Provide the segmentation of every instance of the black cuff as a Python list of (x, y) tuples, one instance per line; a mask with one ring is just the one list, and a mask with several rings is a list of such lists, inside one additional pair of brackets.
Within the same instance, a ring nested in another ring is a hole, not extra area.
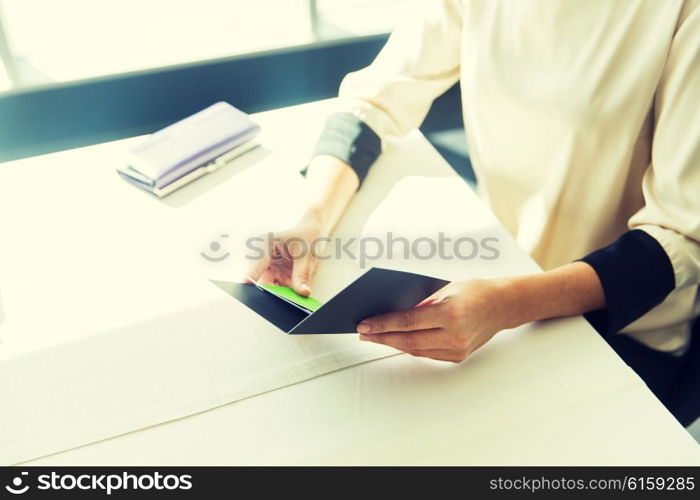
[(596, 272), (602, 284), (606, 302), (606, 308), (586, 313), (585, 317), (598, 332), (605, 336), (614, 334), (646, 313), (664, 300), (675, 287), (675, 276), (672, 264), (664, 249), (652, 236), (641, 230), (632, 230), (623, 234), (613, 244), (593, 252), (580, 260), (589, 264)]
[[(333, 114), (329, 117), (313, 152), (314, 157), (322, 154), (334, 156), (346, 162), (356, 172), (361, 184), (365, 177), (370, 167), (381, 153), (381, 141), (378, 135), (364, 122), (350, 113), (344, 112)], [(306, 167), (300, 172), (305, 175)]]

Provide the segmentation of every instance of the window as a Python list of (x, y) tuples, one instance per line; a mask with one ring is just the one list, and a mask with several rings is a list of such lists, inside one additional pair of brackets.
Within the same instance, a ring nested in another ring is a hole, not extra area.
[(333, 38), (368, 35), (380, 33), (388, 33), (395, 27), (397, 23), (406, 18), (419, 4), (421, 0), (318, 0), (317, 4), (321, 23), (321, 35), (326, 38)]
[(172, 65), (311, 43), (321, 40), (359, 36), (389, 32), (417, 0), (199, 0), (183, 1), (161, 0), (0, 0), (0, 58), (4, 64), (0, 66), (0, 90), (69, 81)]

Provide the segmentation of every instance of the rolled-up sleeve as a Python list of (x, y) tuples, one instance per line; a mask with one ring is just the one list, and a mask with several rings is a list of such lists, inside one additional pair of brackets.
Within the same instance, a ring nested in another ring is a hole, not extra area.
[(630, 227), (644, 230), (657, 240), (668, 254), (674, 269), (676, 288), (700, 283), (700, 2), (687, 2), (668, 57), (666, 66), (656, 95), (655, 106), (655, 128), (652, 150), (652, 162), (643, 179), (644, 207), (630, 219)]
[(462, 15), (461, 0), (428, 0), (410, 20), (398, 26), (372, 64), (345, 77), (339, 91), (338, 113), (329, 119), (314, 152), (315, 155), (330, 154), (348, 162), (362, 181), (369, 167), (381, 151), (381, 140), (388, 136), (400, 136), (419, 126), (427, 115), (433, 100), (459, 80)]
[(650, 164), (643, 178), (644, 206), (629, 219), (630, 232), (623, 235), (617, 242), (582, 259), (595, 269), (601, 281), (606, 297), (607, 309), (589, 313), (589, 318), (599, 330), (612, 333), (624, 327), (660, 303), (672, 290), (684, 287), (697, 287), (700, 280), (700, 2), (694, 1), (684, 5), (655, 97), (654, 108), (655, 123)]

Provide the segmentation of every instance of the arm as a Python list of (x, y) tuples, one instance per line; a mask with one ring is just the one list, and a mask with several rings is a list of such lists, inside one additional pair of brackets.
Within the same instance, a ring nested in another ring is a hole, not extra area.
[(460, 0), (431, 0), (424, 2), (413, 18), (395, 29), (385, 46), (370, 66), (346, 76), (341, 85), (339, 95), (341, 104), (340, 111), (348, 112), (364, 122), (381, 137), (402, 135), (419, 126), (427, 114), (434, 99), (443, 93), (459, 80), (460, 70), (463, 14)]
[(306, 170), (307, 202), (309, 215), (317, 219), (323, 236), (330, 234), (344, 211), (347, 205), (359, 186), (359, 179), (354, 170), (345, 162), (333, 156), (327, 155), (317, 155), (311, 161)]
[(610, 245), (585, 256), (581, 260), (541, 274), (489, 280), (475, 280), (451, 283), (417, 308), (367, 319), (357, 325), (362, 339), (387, 344), (415, 355), (459, 362), (499, 331), (535, 320), (586, 313), (588, 318), (603, 335), (615, 334), (659, 304), (674, 290), (681, 287), (697, 287), (700, 280), (700, 122), (696, 117), (697, 104), (700, 100), (700, 1), (688, 1), (684, 6), (655, 99), (655, 126), (651, 163), (643, 179), (645, 206), (628, 221), (630, 229)]
[[(700, 1), (689, 0), (684, 3), (655, 96), (651, 161), (644, 175), (642, 186), (645, 204), (629, 221), (629, 230), (612, 245), (583, 258), (596, 269), (602, 282), (607, 302), (606, 308), (589, 313), (586, 318), (604, 335), (615, 334), (662, 302), (673, 290), (695, 288), (700, 282), (700, 121), (697, 114), (697, 107), (700, 100)], [(678, 316), (691, 313), (678, 310)]]
[(497, 332), (537, 320), (576, 315), (605, 306), (602, 286), (595, 271), (586, 263), (576, 262), (538, 274), (486, 280), (473, 280), (454, 282), (437, 292), (415, 308), (374, 317), (363, 321), (358, 326), (361, 340), (388, 345), (412, 355), (459, 363), (493, 337)]
[[(267, 250), (262, 257), (253, 256), (243, 277), (244, 281), (252, 279), (266, 283), (290, 286), (298, 293), (304, 296), (311, 295), (310, 282), (317, 265), (317, 261), (309, 250), (316, 241), (329, 235), (342, 214), (359, 184), (358, 176), (349, 165), (336, 157), (325, 155), (317, 155), (311, 161), (306, 170), (305, 192), (301, 196), (306, 207), (297, 223), (287, 230), (275, 233), (273, 241), (267, 240)], [(307, 248), (297, 253), (297, 249), (291, 242), (298, 243), (300, 239), (307, 243)]]
[(388, 136), (400, 136), (418, 127), (426, 116), (434, 99), (443, 93), (459, 80), (462, 17), (461, 2), (455, 0), (431, 0), (409, 21), (395, 29), (386, 44), (373, 62), (367, 68), (346, 75), (340, 87), (337, 112), (329, 117), (313, 155), (334, 156), (349, 165), (356, 173), (361, 184), (372, 164), (381, 152), (381, 141)]
[[(432, 0), (424, 3), (424, 10), (411, 21), (397, 28), (373, 63), (368, 67), (348, 75), (340, 87), (338, 112), (329, 117), (308, 166), (303, 172), (307, 179), (303, 202), (307, 207), (298, 223), (294, 227), (275, 235), (275, 242), (269, 242), (264, 256), (250, 263), (245, 276), (266, 282), (275, 282), (293, 287), (300, 294), (309, 295), (311, 278), (318, 263), (309, 253), (298, 253), (285, 242), (301, 238), (309, 244), (315, 238), (326, 237), (333, 229), (372, 164), (381, 152), (381, 140), (388, 135), (400, 135), (420, 126), (433, 100), (458, 80), (461, 24), (461, 9), (458, 0)], [(288, 257), (275, 260), (272, 256), (281, 254)]]
[(510, 309), (503, 312), (504, 328), (511, 328), (534, 321), (558, 317), (574, 316), (605, 307), (605, 298), (600, 280), (592, 267), (584, 262), (574, 262), (540, 274), (526, 275), (496, 280), (496, 285), (502, 290), (500, 294)]
[(329, 118), (319, 140), (310, 163), (304, 172), (307, 179), (309, 212), (321, 221), (323, 234), (329, 234), (339, 219), (353, 194), (364, 179), (369, 169), (381, 152), (381, 138), (391, 135), (402, 135), (419, 126), (429, 110), (433, 100), (458, 80), (462, 16), (459, 3), (454, 0), (442, 0), (438, 2), (427, 2), (424, 9), (412, 21), (396, 28), (381, 52), (370, 66), (346, 76), (339, 91), (340, 113)]

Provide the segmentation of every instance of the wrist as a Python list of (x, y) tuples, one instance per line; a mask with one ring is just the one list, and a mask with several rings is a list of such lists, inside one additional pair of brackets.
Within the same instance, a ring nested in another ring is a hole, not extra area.
[(315, 227), (319, 230), (321, 236), (327, 236), (330, 232), (329, 224), (330, 225), (329, 217), (323, 207), (315, 204), (309, 204), (302, 214), (301, 219), (304, 223), (309, 224)]
[(311, 159), (308, 167), (306, 177), (306, 196), (307, 206), (304, 215), (308, 220), (316, 222), (324, 235), (329, 235), (342, 214), (347, 204), (357, 189), (359, 182), (357, 176), (348, 164), (337, 158), (326, 155), (319, 155)]
[(515, 277), (505, 277), (492, 280), (492, 288), (493, 292), (490, 300), (499, 306), (500, 329), (510, 329), (515, 328), (523, 324), (536, 320), (532, 315), (533, 308), (531, 304), (534, 299), (533, 290), (529, 287), (525, 277), (517, 276)]
[(604, 307), (605, 300), (601, 284), (594, 270), (585, 263), (575, 262), (541, 273), (504, 278), (495, 280), (500, 291), (498, 300), (504, 304), (504, 320), (511, 328), (534, 321), (558, 317), (573, 316)]

